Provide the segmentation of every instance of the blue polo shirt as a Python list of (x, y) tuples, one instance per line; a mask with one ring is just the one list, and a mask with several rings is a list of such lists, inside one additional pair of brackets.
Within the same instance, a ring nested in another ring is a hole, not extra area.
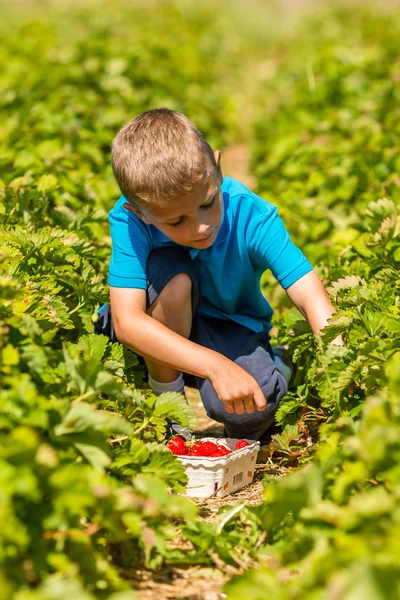
[[(204, 315), (237, 322), (257, 332), (270, 331), (273, 310), (260, 290), (260, 278), (265, 270), (270, 269), (283, 288), (287, 288), (313, 268), (299, 248), (293, 244), (274, 205), (264, 200), (252, 192), (244, 185), (230, 177), (225, 177), (222, 185), (223, 211), (223, 221), (216, 239), (211, 247), (203, 249), (186, 248), (194, 264), (199, 277), (202, 298), (198, 311)], [(111, 287), (147, 289), (146, 265), (149, 254), (154, 249), (166, 246), (179, 246), (152, 225), (146, 225), (136, 215), (122, 207), (126, 200), (123, 195), (109, 213), (112, 243), (112, 251), (108, 281)]]

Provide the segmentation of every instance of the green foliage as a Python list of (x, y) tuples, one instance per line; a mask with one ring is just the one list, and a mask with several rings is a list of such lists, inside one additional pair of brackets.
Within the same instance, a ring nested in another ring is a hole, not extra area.
[(252, 166), (258, 178), (258, 190), (263, 197), (277, 204), (288, 228), (307, 255), (313, 260), (327, 257), (333, 245), (352, 242), (362, 224), (359, 215), (368, 203), (384, 196), (400, 202), (398, 143), (400, 130), (400, 120), (397, 108), (400, 100), (398, 80), (400, 65), (398, 51), (399, 24), (396, 13), (379, 14), (370, 7), (360, 10), (350, 10), (343, 7), (320, 10), (304, 24), (303, 30), (298, 31), (286, 58), (278, 62), (276, 76), (266, 81), (266, 100), (257, 124)]
[[(278, 420), (283, 423), (287, 415), (300, 406), (315, 410), (321, 405), (329, 410), (329, 417), (332, 421), (345, 412), (355, 416), (359, 410), (360, 402), (375, 390), (387, 386), (387, 379), (383, 366), (399, 348), (400, 317), (399, 304), (399, 292), (400, 276), (395, 255), (400, 246), (400, 218), (395, 207), (387, 204), (387, 214), (383, 209), (385, 202), (380, 201), (367, 206), (366, 215), (371, 214), (376, 206), (381, 206), (380, 220), (371, 227), (360, 226), (360, 236), (352, 244), (348, 244), (337, 257), (331, 256), (329, 265), (325, 266), (326, 277), (333, 281), (327, 289), (338, 312), (332, 318), (330, 326), (324, 332), (321, 342), (314, 338), (308, 327), (304, 327), (301, 322), (294, 323), (281, 315), (280, 341), (288, 344), (293, 354), (293, 360), (299, 364), (295, 384), (286, 401), (281, 404), (278, 413)], [(360, 256), (359, 247), (360, 238), (370, 253), (370, 257)], [(340, 334), (346, 346), (342, 347), (328, 345)]]
[[(380, 390), (368, 397), (363, 408), (361, 420), (356, 422), (350, 416), (343, 416), (332, 425), (321, 428), (321, 442), (313, 462), (299, 472), (292, 473), (278, 483), (270, 480), (265, 489), (265, 503), (255, 510), (260, 520), (260, 527), (266, 531), (268, 543), (263, 550), (269, 558), (270, 566), (231, 582), (227, 587), (228, 598), (242, 598), (244, 593), (256, 598), (265, 598), (268, 592), (285, 599), (304, 597), (325, 598), (327, 593), (334, 593), (340, 598), (397, 598), (400, 591), (399, 537), (400, 459), (400, 354), (398, 350), (384, 368), (389, 387), (386, 391)], [(259, 584), (263, 586), (261, 595), (255, 590)]]
[[(320, 259), (317, 270), (326, 283), (337, 312), (319, 340), (293, 310), (287, 311), (285, 302), (266, 276), (265, 293), (273, 295), (282, 309), (276, 321), (278, 342), (288, 344), (297, 369), (289, 393), (278, 408), (277, 419), (283, 426), (283, 433), (274, 436), (268, 448), (270, 456), (281, 456), (282, 465), (308, 464), (280, 479), (267, 477), (263, 504), (253, 510), (266, 537), (258, 555), (259, 568), (233, 579), (224, 589), (229, 599), (273, 597), (288, 600), (301, 598), (394, 599), (400, 596), (399, 500), (400, 496), (400, 379), (400, 272), (400, 241), (398, 137), (398, 18), (373, 13), (370, 8), (353, 10), (343, 7), (318, 13), (305, 24), (301, 50), (294, 42), (291, 55), (268, 84), (269, 93), (268, 118), (263, 115), (257, 126), (253, 161), (261, 192), (278, 206), (296, 241), (314, 261)], [(329, 345), (341, 334), (344, 346)]]
[[(177, 519), (194, 520), (196, 511), (190, 500), (169, 494), (168, 488), (183, 492), (186, 477), (182, 466), (169, 451), (151, 440), (164, 440), (166, 416), (184, 424), (194, 426), (193, 415), (180, 395), (146, 396), (135, 390), (134, 381), (142, 382), (137, 356), (102, 336), (84, 332), (85, 314), (92, 316), (87, 304), (96, 305), (97, 288), (88, 286), (80, 308), (68, 300), (80, 287), (71, 285), (71, 295), (59, 283), (57, 264), (60, 256), (77, 270), (80, 264), (79, 251), (89, 245), (74, 234), (75, 253), (69, 245), (57, 244), (60, 231), (46, 227), (33, 234), (22, 227), (2, 228), (4, 259), (0, 281), (0, 372), (2, 384), (0, 392), (0, 453), (2, 488), (0, 511), (4, 523), (0, 537), (0, 559), (3, 569), (5, 597), (41, 598), (58, 590), (64, 595), (74, 588), (83, 598), (113, 598), (112, 592), (125, 588), (109, 561), (109, 544), (123, 548), (124, 556), (137, 559), (141, 557), (150, 565), (158, 565), (167, 554), (166, 541), (175, 537)], [(28, 592), (29, 586), (39, 586), (35, 592)]]
[[(397, 598), (400, 594), (399, 533), (400, 463), (400, 332), (399, 99), (399, 13), (343, 5), (320, 9), (290, 32), (288, 13), (281, 20), (285, 45), (271, 23), (252, 37), (246, 15), (235, 22), (227, 4), (168, 2), (146, 5), (122, 1), (93, 3), (87, 0), (78, 5), (17, 3), (1, 23), (0, 93), (0, 381), (0, 600), (88, 599), (126, 600), (134, 596), (116, 567), (138, 561), (155, 570), (162, 564), (224, 564), (248, 572), (226, 586), (228, 598)], [(284, 431), (274, 436), (267, 452), (285, 467), (300, 467), (283, 478), (268, 478), (263, 505), (251, 508), (244, 503), (222, 508), (212, 524), (199, 520), (195, 504), (183, 496), (186, 477), (181, 464), (163, 445), (166, 417), (193, 429), (195, 416), (181, 396), (172, 393), (156, 397), (143, 387), (143, 367), (135, 353), (92, 332), (98, 306), (108, 300), (106, 277), (111, 245), (106, 216), (119, 193), (110, 168), (110, 144), (119, 127), (139, 112), (159, 105), (185, 111), (215, 148), (241, 139), (248, 128), (245, 116), (256, 111), (246, 103), (251, 95), (257, 96), (258, 110), (252, 161), (259, 194), (277, 204), (295, 240), (316, 265), (338, 310), (321, 339), (317, 339), (266, 273), (264, 291), (280, 311), (276, 319), (279, 342), (288, 345), (296, 365), (295, 379), (276, 416)], [(341, 333), (344, 347), (329, 345)], [(184, 550), (173, 545), (179, 536), (186, 541)]]

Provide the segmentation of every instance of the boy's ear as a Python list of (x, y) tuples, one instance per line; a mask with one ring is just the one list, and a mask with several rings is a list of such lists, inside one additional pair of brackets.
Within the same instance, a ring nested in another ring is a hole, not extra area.
[(140, 219), (146, 224), (149, 224), (148, 220), (146, 218), (139, 210), (129, 203), (124, 203), (123, 207), (132, 212)]
[(214, 152), (215, 162), (216, 160), (217, 170), (218, 174), (220, 183), (221, 185), (223, 182), (223, 176), (221, 166), (221, 162), (220, 164), (221, 158), (221, 154), (219, 150), (217, 150)]

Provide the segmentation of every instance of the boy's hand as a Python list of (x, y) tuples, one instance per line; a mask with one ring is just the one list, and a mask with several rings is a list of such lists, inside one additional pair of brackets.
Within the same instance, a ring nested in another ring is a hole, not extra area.
[(222, 355), (212, 350), (199, 345), (174, 332), (155, 319), (146, 314), (146, 291), (141, 289), (117, 288), (110, 287), (110, 295), (116, 336), (121, 343), (142, 356), (165, 366), (192, 374), (209, 380), (220, 399), (229, 413), (243, 414), (265, 409), (266, 401), (261, 389), (255, 379), (241, 367)]
[(246, 371), (241, 367), (223, 356), (221, 362), (218, 363), (215, 374), (208, 378), (227, 412), (232, 413), (243, 414), (244, 412), (251, 413), (256, 410), (263, 411), (267, 404), (265, 397), (257, 381)]
[(338, 335), (335, 339), (331, 341), (329, 345), (334, 345), (343, 346), (344, 344), (343, 340), (341, 335)]

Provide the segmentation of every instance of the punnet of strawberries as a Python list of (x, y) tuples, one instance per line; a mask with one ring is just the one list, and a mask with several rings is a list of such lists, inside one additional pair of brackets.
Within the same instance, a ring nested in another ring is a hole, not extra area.
[[(209, 441), (197, 441), (191, 442), (185, 441), (181, 436), (176, 436), (167, 442), (167, 446), (175, 455), (182, 456), (215, 457), (221, 457), (232, 453), (232, 450), (221, 444), (219, 444)], [(239, 440), (236, 445), (235, 450), (239, 450), (251, 444), (245, 440)]]

